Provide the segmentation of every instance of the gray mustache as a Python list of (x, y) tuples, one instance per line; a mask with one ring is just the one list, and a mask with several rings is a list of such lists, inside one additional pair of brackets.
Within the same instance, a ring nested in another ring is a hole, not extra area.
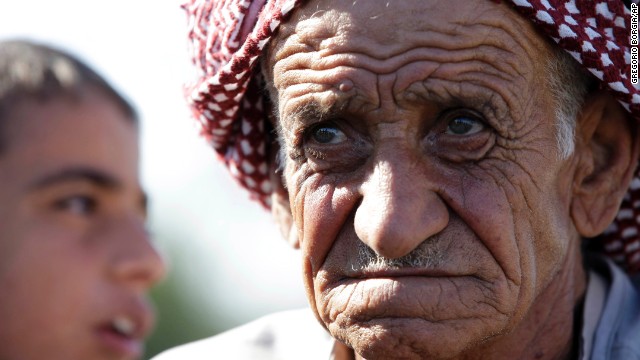
[(372, 249), (359, 240), (357, 247), (357, 257), (351, 267), (353, 271), (372, 271), (384, 269), (419, 268), (435, 268), (441, 265), (444, 260), (444, 253), (435, 238), (426, 240), (408, 254), (399, 258), (391, 259), (380, 256)]

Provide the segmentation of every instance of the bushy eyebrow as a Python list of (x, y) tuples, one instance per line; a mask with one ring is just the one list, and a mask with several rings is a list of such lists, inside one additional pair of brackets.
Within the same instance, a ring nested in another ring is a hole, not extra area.
[(307, 126), (324, 121), (338, 118), (343, 116), (354, 96), (338, 96), (329, 104), (323, 104), (315, 98), (307, 99), (294, 111), (284, 116), (285, 123), (295, 129), (300, 127), (295, 125)]
[(330, 106), (323, 106), (313, 99), (307, 102), (293, 113), (288, 116), (289, 120), (298, 121), (296, 122), (312, 123), (319, 122), (328, 118), (336, 117), (338, 105), (334, 104)]
[[(80, 167), (70, 167), (61, 169), (41, 176), (30, 184), (28, 186), (29, 191), (35, 191), (67, 182), (80, 181), (88, 182), (100, 188), (113, 191), (122, 189), (124, 186), (120, 180), (109, 174), (101, 170), (89, 167), (78, 166)], [(143, 191), (139, 189), (139, 207), (146, 216), (148, 205), (148, 195)]]

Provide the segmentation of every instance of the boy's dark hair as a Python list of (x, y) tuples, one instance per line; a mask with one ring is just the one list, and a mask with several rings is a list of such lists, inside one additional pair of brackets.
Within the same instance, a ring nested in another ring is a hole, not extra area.
[(44, 45), (25, 40), (0, 41), (0, 153), (3, 149), (2, 126), (6, 122), (6, 118), (16, 105), (26, 100), (44, 103), (56, 98), (65, 97), (79, 100), (87, 91), (96, 90), (111, 100), (133, 123), (137, 123), (137, 114), (133, 106), (102, 77), (80, 60), (69, 53)]

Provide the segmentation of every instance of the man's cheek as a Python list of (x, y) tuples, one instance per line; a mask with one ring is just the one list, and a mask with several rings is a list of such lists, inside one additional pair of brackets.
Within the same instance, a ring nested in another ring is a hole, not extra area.
[(294, 183), (302, 177), (291, 176), (291, 184), (298, 186), (294, 190), (293, 202), (294, 220), (300, 231), (301, 247), (305, 261), (309, 264), (311, 273), (315, 275), (324, 262), (350, 215), (357, 199), (350, 187), (337, 184), (328, 176), (316, 173), (302, 178), (296, 185)]
[[(513, 290), (518, 289), (524, 302), (529, 301), (540, 288), (549, 282), (549, 276), (553, 271), (544, 268), (544, 254), (553, 257), (563, 257), (566, 249), (555, 246), (561, 236), (559, 232), (554, 232), (552, 223), (548, 220), (553, 219), (553, 208), (547, 204), (547, 196), (553, 193), (552, 189), (538, 186), (521, 167), (502, 162), (484, 168), (482, 174), (476, 172), (474, 178), (467, 178), (464, 185), (467, 196), (464, 202), (452, 198), (452, 208), (459, 213), (465, 223), (475, 232), (501, 269), (507, 281), (508, 288)], [(484, 221), (476, 214), (492, 213), (488, 221)]]
[[(475, 235), (488, 251), (508, 279), (519, 283), (521, 276), (521, 257), (530, 255), (522, 252), (522, 244), (517, 243), (523, 234), (528, 234), (529, 224), (515, 221), (518, 215), (524, 215), (524, 219), (530, 219), (531, 210), (523, 196), (523, 189), (509, 181), (509, 173), (502, 162), (490, 162), (459, 177), (460, 181), (457, 185), (445, 194), (445, 200), (452, 210)], [(491, 214), (490, 218), (485, 216)]]
[(306, 261), (310, 261), (312, 273), (315, 274), (325, 261), (327, 255), (330, 251), (344, 226), (353, 208), (353, 197), (347, 189), (334, 186), (328, 183), (323, 184), (322, 177), (318, 176), (304, 183), (296, 197), (296, 209), (297, 215), (296, 220), (302, 230), (301, 239), (301, 245)]

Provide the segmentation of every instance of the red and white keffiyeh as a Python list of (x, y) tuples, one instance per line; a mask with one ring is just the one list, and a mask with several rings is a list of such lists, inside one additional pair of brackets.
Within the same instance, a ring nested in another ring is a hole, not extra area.
[[(249, 190), (252, 198), (269, 208), (272, 188), (268, 173), (267, 142), (271, 140), (265, 128), (266, 123), (260, 74), (256, 69), (260, 55), (279, 26), (303, 0), (191, 0), (182, 7), (188, 12), (190, 48), (194, 62), (199, 72), (197, 81), (187, 87), (187, 99), (201, 128), (201, 132), (208, 140), (242, 186)], [(602, 87), (610, 90), (635, 120), (640, 122), (640, 87), (630, 82), (630, 12), (620, 0), (505, 0), (572, 56), (600, 81)], [(625, 197), (616, 219), (603, 236), (605, 252), (631, 272), (640, 272), (640, 171), (636, 170), (635, 176)]]

